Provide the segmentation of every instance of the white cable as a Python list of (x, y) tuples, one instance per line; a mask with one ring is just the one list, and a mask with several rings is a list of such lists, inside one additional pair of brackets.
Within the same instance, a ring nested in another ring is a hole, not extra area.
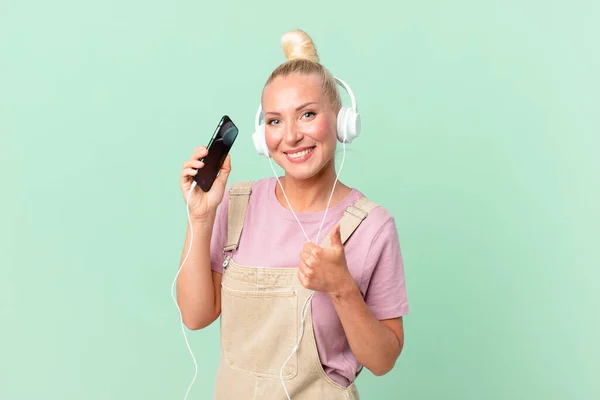
[[(343, 145), (343, 157), (340, 169), (337, 174), (334, 183), (325, 211), (319, 230), (317, 234), (316, 242), (317, 244), (324, 222), (326, 218), (330, 203), (338, 180), (345, 161), (346, 153), (346, 143), (344, 140)], [(285, 192), (278, 176), (272, 164), (271, 157), (267, 155), (270, 165), (274, 175), (277, 180), (288, 205), (291, 211), (299, 225), (307, 241), (312, 242), (306, 233), (303, 227), (298, 218), (293, 210), (288, 198)]]
[(331, 193), (330, 196), (325, 213), (320, 226), (315, 243), (319, 244), (319, 238), (329, 207), (335, 188), (344, 165), (346, 154), (346, 142), (344, 139), (343, 144), (343, 156), (339, 171), (338, 172), (336, 176), (336, 180), (334, 181), (334, 185)]
[[(188, 394), (196, 379), (198, 371), (197, 363), (188, 341), (185, 331), (182, 314), (175, 298), (173, 290), (182, 268), (190, 254), (193, 242), (193, 230), (189, 207), (189, 199), (196, 185), (195, 179), (187, 196), (186, 204), (188, 219), (190, 226), (190, 245), (187, 253), (176, 275), (171, 288), (171, 295), (180, 315), (181, 326), (185, 341), (194, 363), (195, 371), (192, 381), (183, 400), (187, 399)], [(280, 376), (282, 384), (288, 399), (291, 400), (283, 379), (283, 370), (286, 364), (297, 350), (303, 337), (307, 306), (314, 295), (314, 291), (311, 291), (304, 304), (302, 310), (301, 326), (298, 341), (290, 354), (282, 366), (280, 372)], [(327, 205), (317, 236), (316, 242), (317, 244), (324, 223), (335, 188), (343, 167), (346, 155), (346, 142), (343, 140), (343, 157), (340, 169), (336, 175), (333, 188), (330, 195)], [(267, 156), (275, 177), (278, 182), (290, 209), (305, 236), (307, 241), (311, 242), (298, 218), (293, 210), (281, 183), (274, 169), (270, 156)]]
[(190, 226), (190, 244), (188, 252), (181, 265), (176, 275), (171, 288), (171, 295), (178, 309), (180, 315), (181, 325), (184, 337), (189, 351), (191, 355), (194, 362), (195, 367), (195, 371), (193, 379), (185, 395), (184, 400), (187, 399), (190, 390), (195, 381), (198, 372), (198, 368), (197, 363), (186, 336), (185, 332), (185, 328), (181, 311), (174, 296), (173, 291), (175, 285), (180, 272), (187, 259), (190, 254), (193, 242), (193, 230), (189, 207), (189, 200), (192, 193), (196, 185), (195, 179), (192, 184), (191, 188), (188, 194), (186, 202), (187, 209), (188, 219)]
[[(292, 400), (291, 399), (283, 378), (283, 371), (286, 364), (297, 350), (303, 337), (307, 306), (314, 294), (314, 290), (312, 290), (306, 300), (303, 306), (301, 324), (298, 340), (292, 351), (280, 369), (280, 379), (288, 400)], [(333, 187), (327, 205), (319, 230), (317, 234), (317, 239), (315, 243), (319, 244), (318, 239), (325, 221), (329, 207), (335, 188), (343, 167), (346, 155), (346, 142), (344, 139), (343, 144), (343, 159), (339, 171), (337, 172)], [(282, 185), (274, 169), (270, 155), (267, 155), (272, 170), (277, 180), (290, 209), (305, 236), (307, 241), (311, 242), (303, 227), (295, 213), (286, 195)]]

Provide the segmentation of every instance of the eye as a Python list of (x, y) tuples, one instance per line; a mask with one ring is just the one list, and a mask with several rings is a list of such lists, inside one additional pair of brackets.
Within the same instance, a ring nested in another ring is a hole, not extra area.
[(303, 117), (308, 118), (313, 117), (311, 116), (317, 115), (314, 112), (310, 111), (305, 113), (304, 112)]
[(272, 125), (273, 125), (274, 122), (279, 122), (279, 120), (275, 119), (271, 119), (269, 120), (268, 120), (267, 124)]

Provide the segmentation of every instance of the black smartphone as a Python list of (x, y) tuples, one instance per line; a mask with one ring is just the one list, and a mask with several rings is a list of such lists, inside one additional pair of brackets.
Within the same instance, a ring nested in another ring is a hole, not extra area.
[(201, 160), (204, 164), (203, 168), (200, 168), (194, 178), (197, 184), (203, 191), (208, 192), (211, 188), (214, 182), (217, 177), (222, 166), (238, 135), (238, 129), (229, 116), (224, 115), (221, 119), (207, 146), (208, 155)]

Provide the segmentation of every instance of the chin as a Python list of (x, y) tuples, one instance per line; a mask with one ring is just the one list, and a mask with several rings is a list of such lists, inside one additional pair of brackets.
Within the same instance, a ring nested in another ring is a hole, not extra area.
[(317, 170), (301, 170), (297, 168), (290, 168), (285, 170), (286, 174), (286, 176), (299, 181), (305, 180), (309, 180), (313, 178), (318, 175), (319, 171)]

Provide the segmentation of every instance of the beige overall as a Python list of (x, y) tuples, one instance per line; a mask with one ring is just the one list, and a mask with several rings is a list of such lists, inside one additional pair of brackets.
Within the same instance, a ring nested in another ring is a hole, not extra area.
[[(298, 342), (300, 332), (303, 307), (311, 291), (300, 285), (297, 268), (267, 268), (239, 265), (229, 255), (225, 258), (222, 278), (221, 355), (216, 377), (215, 400), (288, 400), (280, 376), (281, 368)], [(306, 305), (304, 327), (301, 341), (296, 351), (289, 359), (283, 370), (283, 380), (291, 400), (359, 400), (359, 395), (355, 386), (343, 387), (327, 376), (323, 369), (319, 358), (312, 325), (311, 302)], [(223, 254), (235, 251), (241, 235), (251, 189), (251, 182), (242, 182), (233, 186), (230, 191), (227, 243)], [(342, 242), (346, 241), (363, 220), (376, 205), (364, 197), (352, 206), (348, 207), (340, 221)], [(329, 235), (321, 244), (324, 248), (329, 245)]]

